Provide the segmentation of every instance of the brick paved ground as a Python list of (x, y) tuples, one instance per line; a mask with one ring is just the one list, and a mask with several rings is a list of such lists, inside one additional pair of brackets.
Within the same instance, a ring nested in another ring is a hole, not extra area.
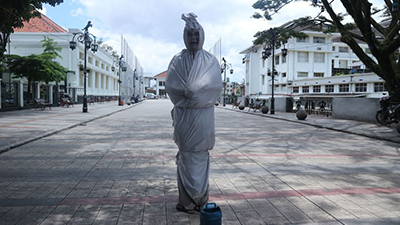
[[(36, 137), (41, 133), (49, 133), (44, 137), (8, 150), (0, 155), (0, 224), (199, 224), (199, 214), (187, 214), (175, 211), (175, 205), (177, 200), (176, 167), (174, 159), (177, 149), (172, 140), (172, 130), (169, 112), (172, 106), (168, 100), (150, 100), (140, 104), (128, 107), (95, 106), (91, 106), (88, 114), (81, 114), (79, 109), (56, 108), (52, 111), (38, 111), (19, 119), (6, 114), (0, 115), (0, 124), (8, 123), (8, 127), (0, 128), (0, 146), (11, 143), (7, 137), (13, 132), (31, 131)], [(210, 201), (215, 202), (222, 208), (223, 224), (400, 224), (400, 163), (398, 136), (393, 134), (393, 141), (364, 137), (385, 128), (348, 121), (309, 117), (307, 122), (286, 121), (295, 114), (276, 115), (277, 119), (237, 110), (227, 110), (216, 106), (217, 139), (215, 149), (211, 151), (212, 158), (210, 180)], [(322, 125), (340, 128), (348, 132), (356, 128), (365, 133), (365, 127), (372, 128), (371, 132), (362, 136), (321, 128)], [(320, 122), (319, 127), (307, 125)], [(24, 139), (24, 135), (20, 133), (18, 141)]]

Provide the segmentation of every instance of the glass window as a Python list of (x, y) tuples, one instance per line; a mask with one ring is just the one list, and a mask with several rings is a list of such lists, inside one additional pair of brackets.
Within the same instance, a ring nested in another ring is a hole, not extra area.
[(279, 55), (274, 57), (276, 58), (274, 60), (276, 61), (274, 61), (276, 66), (277, 65), (279, 64)]
[(325, 37), (313, 37), (313, 43), (325, 43)]
[(296, 38), (296, 42), (303, 43), (309, 42), (308, 41), (308, 37), (304, 38)]
[(355, 92), (367, 92), (367, 83), (356, 83), (355, 86)]
[(335, 52), (336, 51), (336, 47), (334, 46), (332, 46), (332, 51)]
[(324, 73), (316, 72), (314, 73), (314, 77), (324, 77)]
[(347, 47), (343, 47), (339, 46), (339, 52), (345, 53), (349, 52), (349, 48)]
[(302, 88), (302, 92), (305, 93), (309, 93), (309, 86), (303, 86)]
[(313, 92), (316, 93), (320, 93), (321, 91), (321, 86), (319, 85), (317, 86), (313, 86)]
[(299, 87), (293, 87), (293, 93), (299, 93)]
[(282, 77), (286, 77), (286, 72), (282, 72), (281, 75), (282, 73)]
[(326, 85), (325, 88), (325, 92), (329, 93), (330, 92), (334, 92), (334, 85)]
[(323, 53), (314, 53), (314, 62), (319, 63), (324, 63), (325, 61), (325, 57), (324, 59), (325, 54)]
[(374, 92), (382, 92), (386, 91), (386, 90), (384, 86), (384, 82), (380, 82), (378, 83), (374, 83)]
[(298, 52), (298, 62), (309, 62), (308, 56), (308, 52)]
[(288, 56), (283, 56), (282, 54), (282, 63), (286, 63), (286, 57)]
[(298, 72), (297, 75), (297, 77), (308, 77), (308, 72)]
[(339, 92), (349, 92), (349, 84), (340, 84), (339, 87)]

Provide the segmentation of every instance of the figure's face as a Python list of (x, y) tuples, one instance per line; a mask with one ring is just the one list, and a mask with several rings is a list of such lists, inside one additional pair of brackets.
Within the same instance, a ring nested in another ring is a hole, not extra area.
[(200, 35), (199, 30), (191, 30), (187, 32), (188, 48), (188, 50), (192, 51), (196, 51), (196, 50), (200, 49)]

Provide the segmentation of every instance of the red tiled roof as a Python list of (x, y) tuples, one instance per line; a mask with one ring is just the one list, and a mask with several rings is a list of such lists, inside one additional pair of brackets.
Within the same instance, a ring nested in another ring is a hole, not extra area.
[(29, 22), (23, 22), (24, 26), (21, 28), (15, 28), (14, 31), (17, 32), (29, 32), (50, 33), (67, 33), (67, 31), (63, 28), (54, 22), (46, 16), (42, 14), (41, 13), (41, 17), (35, 17), (30, 19)]
[(156, 78), (163, 78), (167, 76), (167, 70), (163, 72), (158, 74), (155, 76), (153, 77)]

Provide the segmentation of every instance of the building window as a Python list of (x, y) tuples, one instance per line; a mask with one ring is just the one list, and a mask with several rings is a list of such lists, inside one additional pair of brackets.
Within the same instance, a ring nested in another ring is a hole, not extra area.
[(339, 52), (346, 53), (348, 53), (349, 52), (349, 48), (347, 47), (339, 46)]
[(326, 85), (325, 88), (325, 92), (330, 93), (330, 92), (334, 92), (334, 85)]
[(325, 43), (325, 37), (313, 37), (313, 43)]
[(165, 86), (165, 81), (159, 81), (159, 86)]
[(282, 77), (286, 77), (286, 72), (282, 72), (281, 75), (282, 73)]
[(300, 43), (304, 43), (308, 42), (308, 37), (304, 38), (296, 38), (296, 42)]
[(282, 64), (285, 63), (286, 63), (286, 57), (288, 56), (283, 56), (282, 54)]
[(260, 59), (262, 60), (262, 67), (265, 68), (265, 60), (264, 59)]
[(309, 86), (303, 86), (302, 88), (302, 92), (305, 93), (309, 93)]
[(334, 46), (332, 46), (332, 51), (335, 52), (336, 51), (336, 47)]
[(384, 86), (384, 82), (380, 82), (378, 83), (374, 83), (374, 92), (385, 92), (386, 90)]
[(298, 52), (298, 62), (309, 62), (308, 56), (308, 52)]
[(324, 63), (325, 61), (325, 57), (324, 59), (325, 54), (323, 53), (314, 53), (314, 62), (319, 63)]
[(275, 56), (275, 65), (278, 65), (279, 63), (279, 57), (280, 59), (279, 55), (277, 56)]
[(348, 68), (348, 61), (346, 60), (339, 60), (339, 68)]
[(367, 83), (356, 83), (355, 86), (355, 92), (367, 92)]
[(293, 87), (293, 93), (299, 93), (299, 87)]
[(308, 77), (308, 72), (298, 72), (297, 75), (297, 77)]
[(265, 85), (265, 77), (266, 76), (262, 75), (262, 85)]
[(339, 87), (339, 92), (349, 92), (349, 84), (340, 84)]
[(324, 77), (324, 73), (319, 72), (315, 72), (314, 75), (314, 77)]
[(316, 93), (320, 93), (321, 91), (321, 86), (319, 85), (317, 86), (313, 86), (313, 92)]

